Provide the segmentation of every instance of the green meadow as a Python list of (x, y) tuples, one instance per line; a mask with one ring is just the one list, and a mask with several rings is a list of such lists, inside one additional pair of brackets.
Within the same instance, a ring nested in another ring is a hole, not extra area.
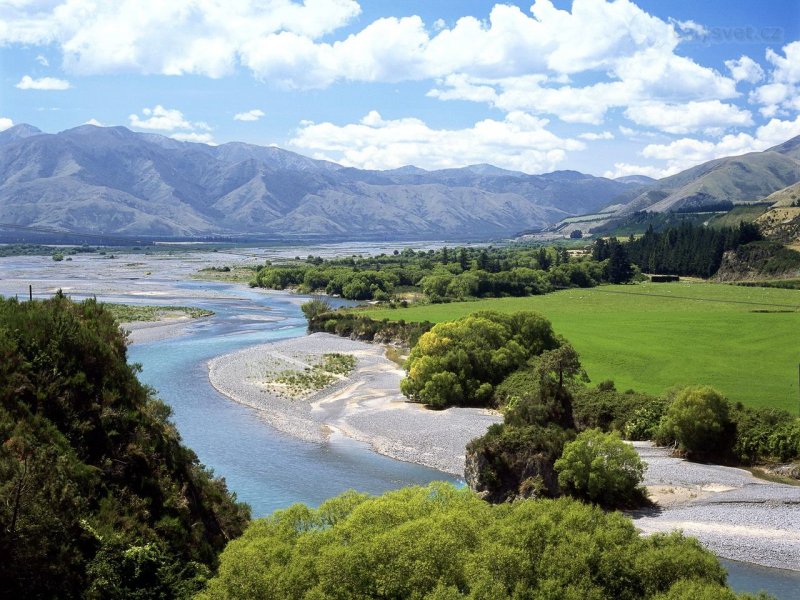
[(397, 320), (439, 322), (458, 318), (478, 310), (508, 312), (535, 310), (551, 320), (556, 331), (568, 339), (580, 353), (583, 365), (594, 383), (613, 378), (619, 390), (632, 389), (658, 394), (674, 386), (708, 384), (725, 393), (731, 400), (754, 406), (783, 408), (798, 413), (798, 364), (800, 360), (800, 290), (746, 287), (705, 283), (684, 283), (662, 284), (643, 283), (635, 285), (604, 286), (588, 289), (572, 289), (541, 296), (479, 300), (472, 302), (427, 305), (400, 309), (373, 309), (366, 312), (373, 318)]

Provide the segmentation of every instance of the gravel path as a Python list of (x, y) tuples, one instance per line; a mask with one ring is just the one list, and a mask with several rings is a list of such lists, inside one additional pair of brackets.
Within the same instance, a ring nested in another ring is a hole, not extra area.
[(745, 470), (714, 465), (698, 464), (670, 457), (667, 449), (654, 447), (648, 442), (635, 442), (634, 446), (648, 465), (644, 481), (658, 505), (658, 509), (631, 514), (637, 527), (646, 533), (681, 529), (684, 533), (698, 538), (706, 547), (725, 558), (778, 568), (800, 570), (800, 487), (769, 482), (758, 479)]
[[(503, 420), (497, 412), (479, 409), (453, 408), (443, 411), (431, 411), (418, 404), (409, 403), (399, 392), (399, 384), (404, 372), (385, 357), (382, 347), (327, 334), (318, 333), (308, 336), (249, 348), (211, 360), (209, 364), (209, 378), (215, 388), (233, 400), (258, 409), (273, 426), (296, 437), (317, 442), (325, 441), (335, 431), (369, 444), (377, 452), (397, 459), (429, 466), (457, 476), (463, 476), (465, 447), (469, 441), (482, 435), (489, 425)], [(302, 398), (293, 399), (279, 396), (267, 386), (265, 374), (281, 367), (295, 369), (316, 361), (320, 355), (334, 352), (351, 354), (357, 358), (357, 366), (350, 375), (319, 391)]]

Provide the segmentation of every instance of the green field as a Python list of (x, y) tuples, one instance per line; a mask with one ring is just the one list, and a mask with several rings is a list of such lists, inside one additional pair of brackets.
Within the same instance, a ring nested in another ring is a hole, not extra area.
[(743, 287), (719, 284), (700, 283), (644, 284), (605, 286), (588, 289), (573, 289), (542, 296), (493, 299), (470, 302), (430, 305), (400, 309), (368, 310), (371, 317), (436, 322), (455, 319), (475, 311), (488, 309), (506, 312), (534, 310), (550, 318), (557, 333), (564, 335), (580, 353), (582, 362), (593, 382), (613, 378), (618, 388), (660, 393), (673, 386), (699, 383), (712, 385), (734, 400), (753, 406), (781, 407), (796, 413), (798, 409), (798, 364), (800, 360), (800, 290)]

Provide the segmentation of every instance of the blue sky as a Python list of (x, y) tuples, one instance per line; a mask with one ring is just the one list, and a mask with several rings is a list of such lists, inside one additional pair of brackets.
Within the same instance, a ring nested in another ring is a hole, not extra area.
[(333, 0), (0, 0), (0, 129), (25, 121), (51, 133), (86, 123), (123, 126), (191, 141), (222, 143), (236, 140), (280, 147), (362, 168), (390, 168), (411, 164), (431, 169), (485, 162), (533, 173), (569, 168), (607, 177), (635, 174), (662, 176), (716, 157), (764, 149), (800, 134), (800, 4), (797, 0), (733, 1), (586, 0), (533, 2)]

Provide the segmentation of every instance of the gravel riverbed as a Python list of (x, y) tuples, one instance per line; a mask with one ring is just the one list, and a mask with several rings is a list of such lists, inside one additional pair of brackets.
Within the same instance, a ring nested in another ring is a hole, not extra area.
[[(375, 451), (397, 459), (425, 465), (463, 477), (465, 445), (483, 433), (490, 424), (503, 421), (498, 412), (476, 409), (454, 408), (443, 411), (431, 411), (409, 402), (398, 392), (403, 372), (385, 357), (380, 346), (320, 333), (304, 337), (254, 347), (214, 359), (209, 364), (209, 376), (214, 387), (231, 399), (256, 408), (275, 428), (307, 440), (322, 442), (335, 432), (368, 443)], [(679, 529), (722, 557), (771, 567), (800, 570), (800, 487), (762, 481), (743, 469), (694, 463), (669, 456), (669, 451), (646, 442), (634, 442), (634, 446), (648, 466), (644, 480), (656, 508), (630, 513), (636, 526), (645, 534)], [(266, 371), (288, 358), (295, 369), (305, 354), (311, 365), (314, 356), (332, 352), (350, 353), (358, 359), (354, 372), (332, 385), (302, 398), (291, 399), (275, 395), (264, 383)]]
[[(482, 435), (490, 424), (502, 421), (499, 413), (482, 409), (454, 408), (442, 411), (431, 411), (418, 404), (410, 403), (399, 393), (399, 382), (403, 375), (403, 371), (386, 358), (382, 347), (322, 333), (253, 347), (209, 361), (209, 379), (216, 389), (233, 400), (258, 409), (265, 419), (278, 429), (305, 440), (323, 442), (333, 433), (339, 433), (368, 444), (377, 452), (397, 459), (424, 465), (463, 477), (465, 445), (471, 440)], [(268, 384), (266, 374), (285, 364), (293, 369), (302, 368), (304, 355), (309, 366), (325, 353), (344, 353), (353, 355), (357, 360), (355, 370), (332, 385), (304, 397), (290, 398), (279, 395)]]

